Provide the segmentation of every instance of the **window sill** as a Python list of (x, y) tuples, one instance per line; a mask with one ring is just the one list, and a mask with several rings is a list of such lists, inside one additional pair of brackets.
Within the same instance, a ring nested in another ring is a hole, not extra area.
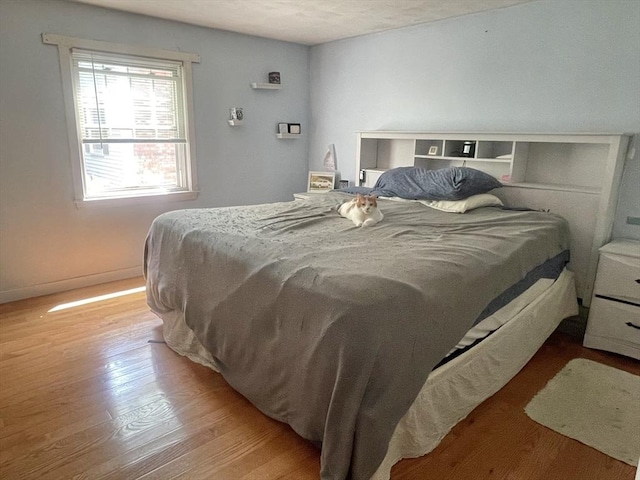
[(198, 197), (199, 191), (180, 191), (176, 192), (159, 193), (124, 197), (113, 197), (95, 198), (80, 200), (75, 200), (75, 204), (77, 208), (103, 207), (134, 206), (136, 205), (157, 204), (172, 202), (194, 200)]

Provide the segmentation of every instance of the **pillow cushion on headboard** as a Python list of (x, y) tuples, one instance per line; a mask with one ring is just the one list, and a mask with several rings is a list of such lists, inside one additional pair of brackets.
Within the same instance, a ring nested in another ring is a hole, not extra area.
[(446, 212), (457, 213), (464, 213), (467, 211), (482, 207), (493, 206), (502, 207), (503, 205), (502, 201), (497, 197), (487, 193), (473, 195), (462, 200), (422, 200), (421, 203), (432, 208)]
[(435, 170), (430, 170), (419, 167), (398, 167), (384, 172), (377, 181), (372, 191), (380, 196), (395, 197), (419, 200), (460, 200), (477, 194), (481, 194), (502, 186), (499, 181), (487, 173), (469, 167), (452, 167)]

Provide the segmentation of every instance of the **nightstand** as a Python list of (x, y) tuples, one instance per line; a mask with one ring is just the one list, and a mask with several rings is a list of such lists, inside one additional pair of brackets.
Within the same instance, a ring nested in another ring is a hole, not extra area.
[(631, 240), (615, 240), (600, 249), (597, 273), (584, 341), (584, 346), (613, 352), (640, 359), (640, 242)]

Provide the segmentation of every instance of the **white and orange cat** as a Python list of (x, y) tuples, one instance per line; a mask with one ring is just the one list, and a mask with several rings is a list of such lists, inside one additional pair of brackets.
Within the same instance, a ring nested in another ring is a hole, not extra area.
[(355, 198), (340, 205), (337, 210), (340, 215), (350, 220), (358, 227), (375, 225), (383, 219), (383, 215), (377, 204), (377, 197), (358, 194)]

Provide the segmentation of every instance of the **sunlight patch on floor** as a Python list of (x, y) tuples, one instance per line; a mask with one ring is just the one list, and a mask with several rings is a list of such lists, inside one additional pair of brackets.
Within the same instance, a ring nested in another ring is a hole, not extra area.
[(47, 312), (51, 313), (88, 304), (102, 301), (145, 291), (146, 287), (143, 286), (135, 288), (112, 293), (84, 299), (72, 302), (61, 304), (54, 307)]

